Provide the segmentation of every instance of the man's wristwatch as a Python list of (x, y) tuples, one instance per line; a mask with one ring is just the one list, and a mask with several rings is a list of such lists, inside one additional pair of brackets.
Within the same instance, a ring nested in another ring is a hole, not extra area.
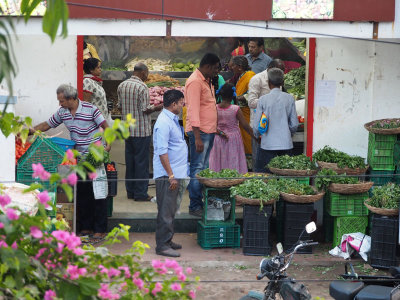
[(175, 174), (173, 174), (169, 176), (169, 179), (171, 179), (175, 178), (174, 175)]

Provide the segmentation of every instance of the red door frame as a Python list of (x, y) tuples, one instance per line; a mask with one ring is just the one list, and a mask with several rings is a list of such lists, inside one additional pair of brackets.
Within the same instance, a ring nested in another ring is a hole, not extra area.
[[(314, 104), (314, 96), (315, 74), (315, 58), (316, 38), (309, 38), (308, 61), (308, 90), (307, 113), (307, 119), (306, 132), (307, 136), (306, 153), (308, 157), (312, 158), (313, 148), (313, 142)], [(77, 35), (77, 84), (78, 96), (82, 101), (83, 97), (83, 47), (84, 37), (81, 35)]]
[(312, 159), (313, 147), (313, 138), (314, 108), (314, 104), (315, 72), (315, 60), (316, 38), (309, 38), (308, 61), (308, 90), (307, 113), (307, 126), (306, 124), (307, 134), (306, 155)]
[(82, 35), (78, 35), (77, 38), (77, 84), (78, 98), (82, 100), (83, 100), (83, 48), (84, 38)]

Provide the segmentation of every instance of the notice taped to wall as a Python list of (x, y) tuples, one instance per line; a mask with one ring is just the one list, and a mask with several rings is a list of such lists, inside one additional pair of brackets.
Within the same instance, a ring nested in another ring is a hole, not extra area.
[(318, 80), (316, 81), (315, 92), (315, 106), (332, 107), (334, 107), (335, 103), (336, 91), (336, 81), (328, 80)]

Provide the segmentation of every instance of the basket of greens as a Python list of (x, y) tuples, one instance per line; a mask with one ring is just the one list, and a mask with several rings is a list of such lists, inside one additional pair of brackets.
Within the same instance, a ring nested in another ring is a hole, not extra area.
[(372, 192), (372, 197), (364, 202), (364, 204), (372, 213), (388, 216), (397, 216), (399, 212), (400, 188), (400, 186), (396, 185), (392, 183), (387, 184), (379, 187), (375, 187)]
[(322, 191), (318, 192), (315, 188), (311, 186), (306, 184), (300, 183), (296, 180), (292, 179), (279, 179), (279, 185), (280, 195), (282, 199), (288, 202), (297, 203), (311, 203), (315, 202), (319, 200), (324, 196), (325, 192)]
[(385, 119), (375, 120), (368, 123), (364, 124), (365, 129), (366, 129), (370, 132), (377, 134), (389, 135), (400, 134), (400, 119), (398, 118), (392, 118), (390, 119)]
[(220, 188), (230, 187), (242, 183), (245, 179), (243, 178), (239, 178), (243, 176), (236, 170), (226, 169), (222, 169), (219, 173), (209, 169), (205, 169), (196, 174), (196, 178), (200, 181), (199, 182), (209, 187)]
[(359, 156), (352, 156), (336, 149), (332, 148), (328, 146), (326, 146), (314, 153), (313, 158), (317, 163), (320, 168), (325, 169), (331, 169), (335, 170), (338, 174), (357, 175), (365, 174), (369, 166), (365, 164), (365, 159)]
[(317, 169), (315, 163), (310, 160), (310, 158), (303, 154), (295, 156), (284, 155), (275, 157), (269, 162), (268, 167), (271, 172), (277, 175), (288, 176), (308, 176), (313, 175), (317, 173)]
[(236, 201), (236, 205), (269, 205), (274, 203), (279, 197), (279, 193), (277, 183), (276, 185), (277, 180), (273, 179), (266, 183), (260, 179), (250, 179), (239, 185), (234, 186), (230, 188), (231, 195), (235, 197)]
[(344, 194), (353, 194), (364, 193), (368, 191), (373, 186), (374, 182), (361, 181), (356, 177), (350, 177), (345, 174), (347, 173), (341, 174), (339, 177), (335, 170), (331, 169), (323, 169), (317, 173), (317, 177), (315, 180), (315, 185), (318, 190), (330, 191), (335, 193)]

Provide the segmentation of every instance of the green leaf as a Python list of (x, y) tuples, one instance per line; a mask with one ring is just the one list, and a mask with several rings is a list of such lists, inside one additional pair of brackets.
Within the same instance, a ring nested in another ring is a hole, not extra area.
[(59, 27), (59, 23), (62, 22), (62, 31), (61, 35), (66, 38), (67, 34), (67, 21), (69, 13), (68, 8), (64, 0), (47, 0), (47, 9), (43, 17), (42, 27), (44, 32), (48, 34), (53, 42), (54, 42)]
[(115, 141), (116, 137), (113, 130), (110, 128), (106, 128), (104, 132), (104, 137), (107, 143), (107, 144), (111, 144)]
[(71, 186), (65, 183), (63, 183), (62, 185), (61, 183), (61, 188), (63, 189), (66, 194), (69, 201), (70, 201), (70, 203), (73, 198), (73, 190)]
[(62, 299), (67, 300), (75, 300), (80, 298), (80, 293), (79, 286), (68, 282), (62, 281), (59, 286), (59, 288), (57, 292), (57, 296)]
[(100, 289), (100, 284), (95, 279), (85, 277), (87, 278), (83, 278), (79, 279), (79, 286), (83, 295), (90, 296), (92, 295), (95, 296), (97, 295), (97, 290)]
[(43, 185), (38, 183), (32, 183), (29, 188), (28, 188), (22, 191), (25, 193), (27, 193), (38, 189), (42, 189), (43, 187)]
[(16, 283), (12, 276), (11, 275), (7, 275), (9, 276), (6, 276), (5, 281), (2, 283), (6, 286), (4, 287), (11, 289), (15, 287)]

